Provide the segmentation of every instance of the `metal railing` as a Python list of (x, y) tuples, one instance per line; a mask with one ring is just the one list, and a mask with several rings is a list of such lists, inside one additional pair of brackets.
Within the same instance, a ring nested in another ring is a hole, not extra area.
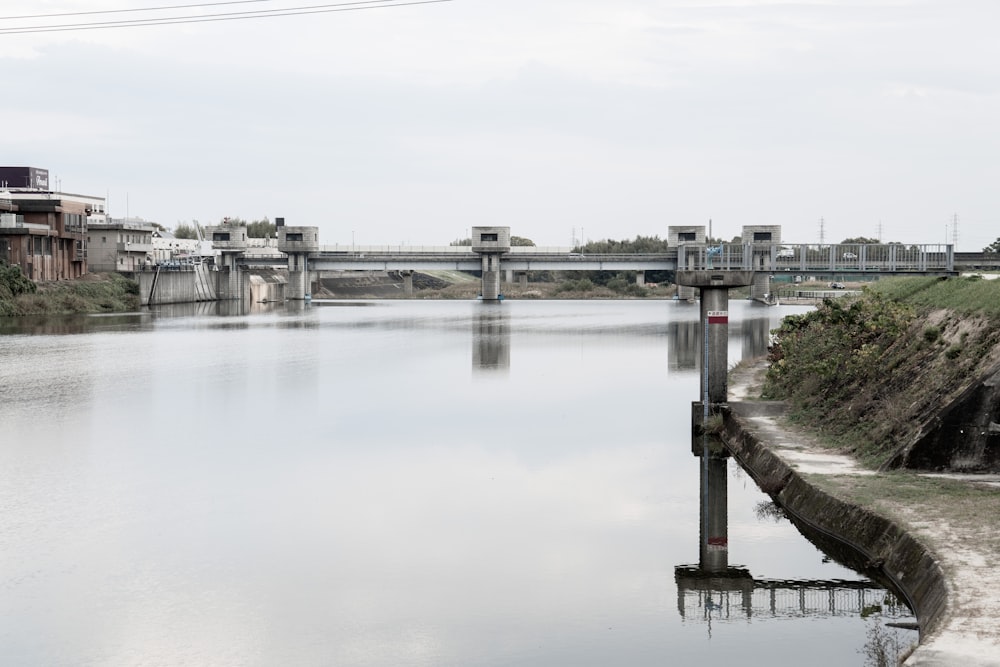
[(894, 273), (953, 272), (955, 268), (955, 253), (952, 245), (938, 244), (907, 245), (901, 244), (830, 244), (826, 245), (722, 244), (717, 246), (703, 245), (683, 245), (678, 247), (678, 269), (683, 270), (746, 270), (771, 272), (822, 273)]

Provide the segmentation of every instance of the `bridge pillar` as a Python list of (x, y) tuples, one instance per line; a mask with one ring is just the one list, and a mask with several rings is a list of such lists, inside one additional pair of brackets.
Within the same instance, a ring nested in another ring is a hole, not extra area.
[(770, 273), (763, 272), (757, 272), (754, 276), (752, 285), (750, 287), (750, 299), (766, 302), (772, 299)]
[(516, 276), (518, 285), (523, 289), (526, 289), (528, 285), (528, 273), (525, 271), (521, 272), (517, 272)]
[(403, 284), (403, 291), (405, 295), (412, 295), (414, 292), (413, 275), (413, 271), (401, 271), (400, 274), (402, 278)]
[(645, 272), (642, 270), (638, 270), (635, 277), (636, 285), (641, 286), (645, 286)]
[[(729, 318), (728, 305), (730, 288), (750, 285), (753, 281), (754, 272), (739, 270), (707, 270), (677, 271), (677, 284), (699, 288), (701, 295), (700, 309), (703, 352), (703, 362), (702, 411), (712, 412), (711, 407), (726, 402), (728, 398), (728, 326)], [(696, 409), (694, 426), (700, 431), (701, 424)], [(709, 409), (705, 410), (704, 401), (707, 401)]]
[(300, 226), (285, 226), (283, 218), (276, 218), (276, 226), (278, 239), (277, 248), (288, 256), (288, 285), (286, 289), (286, 298), (293, 300), (311, 300), (311, 283), (309, 277), (309, 254), (318, 252), (319, 248), (318, 235), (318, 227)]
[(481, 298), (485, 301), (495, 301), (504, 299), (500, 288), (501, 270), (501, 256), (510, 251), (510, 227), (472, 227), (472, 250), (481, 256), (482, 268)]
[(227, 217), (220, 225), (205, 227), (206, 237), (211, 240), (213, 248), (221, 252), (219, 260), (220, 269), (217, 275), (216, 294), (221, 299), (240, 299), (243, 295), (243, 273), (240, 269), (238, 261), (248, 247), (247, 225), (243, 222), (231, 221)]

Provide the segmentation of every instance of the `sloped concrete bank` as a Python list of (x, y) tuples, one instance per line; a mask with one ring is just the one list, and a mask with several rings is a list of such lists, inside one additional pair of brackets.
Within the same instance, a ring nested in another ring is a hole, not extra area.
[[(917, 616), (922, 638), (933, 631), (945, 614), (947, 607), (947, 583), (941, 568), (927, 548), (895, 523), (866, 509), (833, 496), (814, 485), (768, 446), (781, 434), (775, 420), (785, 407), (780, 402), (732, 402), (724, 412), (724, 440), (733, 455), (762, 488), (796, 521), (827, 537), (842, 542), (860, 554), (864, 570), (875, 579), (890, 583), (906, 600)], [(907, 663), (915, 665), (919, 648)], [(936, 664), (936, 661), (923, 661), (918, 664)]]

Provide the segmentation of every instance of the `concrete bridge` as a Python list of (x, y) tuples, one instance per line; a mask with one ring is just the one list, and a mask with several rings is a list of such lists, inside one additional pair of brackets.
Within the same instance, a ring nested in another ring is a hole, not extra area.
[[(953, 246), (937, 244), (912, 245), (894, 244), (832, 244), (822, 245), (781, 243), (779, 226), (744, 227), (744, 244), (708, 245), (703, 227), (669, 227), (668, 250), (661, 254), (589, 254), (511, 245), (510, 227), (472, 227), (471, 245), (425, 248), (399, 246), (374, 249), (320, 246), (318, 226), (286, 226), (280, 217), (276, 220), (280, 256), (267, 259), (245, 255), (248, 247), (245, 225), (228, 223), (207, 229), (214, 247), (222, 253), (222, 266), (236, 276), (241, 266), (266, 264), (287, 266), (289, 277), (286, 297), (293, 299), (310, 299), (310, 273), (320, 271), (396, 271), (404, 275), (404, 289), (412, 291), (411, 271), (447, 269), (478, 272), (482, 275), (481, 296), (486, 301), (502, 300), (501, 277), (505, 271), (509, 283), (515, 273), (525, 282), (529, 271), (634, 271), (641, 285), (646, 271), (715, 271), (750, 273), (751, 298), (766, 300), (771, 293), (770, 282), (773, 275), (826, 278), (834, 276), (923, 275), (953, 275), (958, 269)], [(694, 296), (693, 290), (681, 297)]]
[(870, 581), (756, 579), (744, 568), (729, 568), (726, 572), (708, 575), (696, 566), (677, 566), (675, 570), (675, 581), (677, 585), (677, 604), (680, 615), (687, 620), (738, 620), (801, 617), (861, 616), (865, 611), (878, 607), (883, 618), (899, 619), (912, 617), (912, 612), (890, 592)]

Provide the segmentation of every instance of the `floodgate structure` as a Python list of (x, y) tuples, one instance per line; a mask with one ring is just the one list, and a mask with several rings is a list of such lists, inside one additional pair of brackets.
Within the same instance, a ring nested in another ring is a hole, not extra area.
[[(219, 256), (213, 266), (200, 269), (188, 263), (168, 267), (150, 264), (137, 273), (143, 305), (219, 299), (309, 300), (315, 280), (332, 273), (355, 272), (389, 272), (401, 276), (404, 293), (413, 293), (413, 272), (440, 270), (472, 271), (480, 276), (480, 297), (485, 301), (503, 300), (503, 285), (516, 282), (526, 286), (530, 271), (634, 271), (638, 285), (644, 284), (646, 271), (693, 272), (725, 272), (727, 287), (732, 286), (735, 274), (750, 287), (750, 297), (762, 301), (773, 300), (773, 284), (810, 280), (865, 280), (887, 275), (953, 275), (962, 270), (1000, 266), (1000, 259), (979, 253), (956, 253), (950, 244), (797, 244), (782, 241), (780, 226), (744, 226), (741, 238), (747, 242), (736, 244), (708, 244), (705, 226), (669, 226), (667, 251), (654, 254), (597, 254), (574, 252), (570, 249), (511, 245), (510, 226), (472, 227), (470, 246), (390, 246), (320, 245), (318, 226), (287, 226), (282, 218), (277, 218), (277, 244), (268, 253), (252, 247), (244, 222), (227, 222), (206, 229), (208, 239)], [(273, 270), (277, 276), (267, 288), (254, 284), (253, 270)], [(696, 298), (698, 285), (677, 280), (679, 298)], [(183, 276), (184, 271), (200, 275)]]

